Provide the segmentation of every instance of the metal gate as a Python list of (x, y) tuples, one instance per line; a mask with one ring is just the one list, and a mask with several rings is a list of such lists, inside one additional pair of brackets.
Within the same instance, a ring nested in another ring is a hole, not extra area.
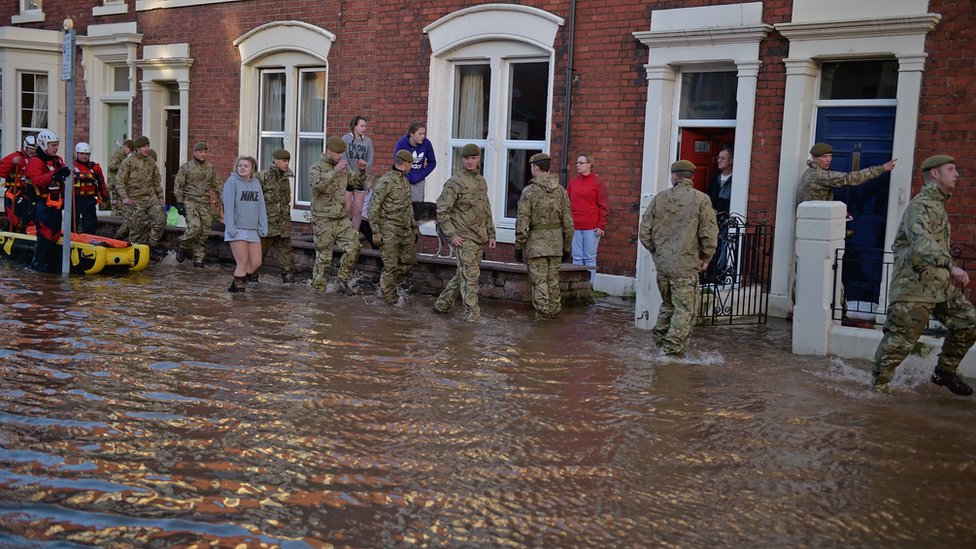
[(769, 290), (773, 237), (773, 227), (767, 223), (750, 223), (740, 215), (721, 212), (718, 216), (719, 234), (718, 248), (708, 267), (700, 276), (700, 296), (697, 325), (765, 324), (768, 318)]

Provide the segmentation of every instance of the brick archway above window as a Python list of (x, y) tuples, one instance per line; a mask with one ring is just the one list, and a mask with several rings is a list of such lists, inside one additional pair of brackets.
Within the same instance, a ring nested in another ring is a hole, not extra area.
[(336, 35), (322, 28), (300, 21), (279, 21), (266, 24), (251, 30), (239, 37), (234, 43), (240, 53), (242, 65), (250, 65), (265, 56), (281, 51), (302, 52), (315, 57), (323, 61), (327, 61), (329, 52), (336, 39)]

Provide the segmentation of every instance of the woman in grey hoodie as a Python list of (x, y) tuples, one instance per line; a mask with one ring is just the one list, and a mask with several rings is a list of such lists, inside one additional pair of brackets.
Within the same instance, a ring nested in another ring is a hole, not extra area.
[(257, 160), (250, 156), (241, 156), (237, 158), (236, 169), (226, 181), (223, 188), (222, 199), (224, 208), (225, 240), (230, 245), (236, 264), (233, 282), (227, 291), (234, 292), (244, 292), (246, 287), (246, 277), (258, 270), (262, 261), (261, 237), (266, 236), (268, 232), (267, 213), (261, 185), (256, 176), (257, 168)]

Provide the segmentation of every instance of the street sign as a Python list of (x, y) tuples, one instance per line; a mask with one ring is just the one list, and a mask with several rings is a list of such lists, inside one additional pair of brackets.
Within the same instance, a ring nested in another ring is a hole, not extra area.
[(62, 48), (61, 80), (65, 81), (73, 79), (74, 67), (75, 34), (73, 30), (72, 31), (66, 32), (63, 39)]

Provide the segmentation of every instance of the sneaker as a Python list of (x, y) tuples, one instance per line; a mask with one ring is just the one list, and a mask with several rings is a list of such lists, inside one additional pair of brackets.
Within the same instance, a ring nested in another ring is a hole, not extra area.
[(257, 283), (259, 280), (259, 274), (256, 272), (246, 275), (246, 278), (247, 282), (252, 283)]
[(186, 254), (183, 248), (182, 247), (178, 247), (176, 251), (176, 260), (179, 264), (184, 262), (186, 258)]
[(962, 396), (969, 396), (973, 394), (973, 389), (954, 372), (944, 372), (937, 370), (932, 374), (931, 381), (937, 385), (944, 386), (954, 394)]

